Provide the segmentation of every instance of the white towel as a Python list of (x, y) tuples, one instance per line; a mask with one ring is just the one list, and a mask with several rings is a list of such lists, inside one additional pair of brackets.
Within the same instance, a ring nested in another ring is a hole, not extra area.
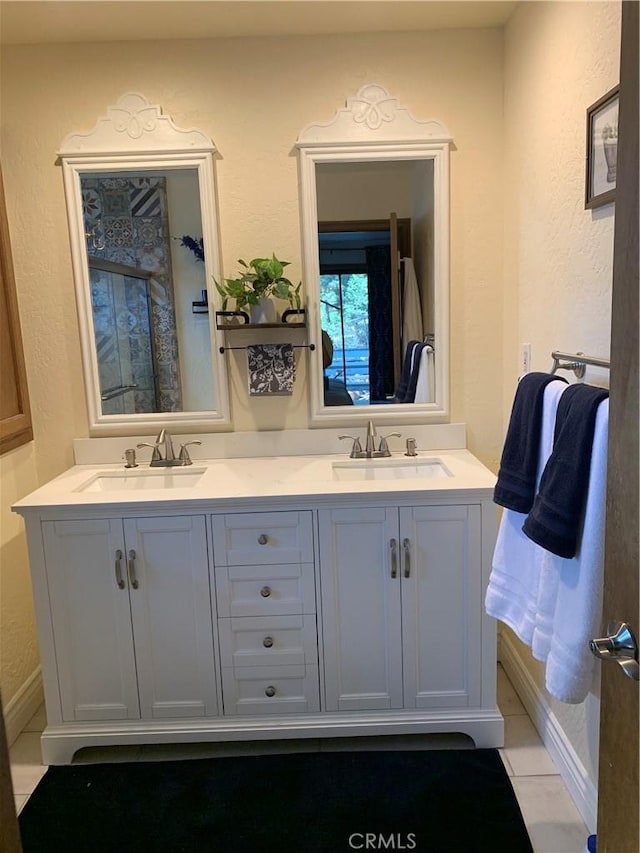
[[(522, 528), (526, 515), (512, 510), (504, 509), (502, 516), (493, 557), (492, 569), (485, 599), (486, 613), (509, 625), (524, 644), (531, 646), (536, 622), (540, 577), (545, 551), (523, 533)], [(556, 410), (560, 397), (568, 385), (561, 381), (552, 381), (544, 389), (542, 420), (537, 475), (538, 484), (547, 460), (552, 452)]]
[(421, 403), (430, 402), (434, 401), (435, 379), (434, 349), (428, 344), (421, 350), (414, 403)]
[(403, 348), (412, 340), (423, 340), (423, 328), (421, 303), (414, 264), (412, 258), (404, 258), (404, 280), (402, 314), (403, 312), (402, 342)]
[(590, 651), (589, 640), (600, 634), (601, 626), (604, 577), (604, 549), (609, 399), (598, 405), (592, 449), (587, 497), (578, 551), (573, 559), (564, 559), (546, 551), (540, 581), (538, 611), (533, 639), (532, 650), (535, 657), (546, 662), (545, 679), (547, 690), (555, 697), (566, 703), (580, 703), (587, 697), (593, 678), (595, 659)]
[[(487, 613), (510, 626), (522, 642), (530, 646), (534, 657), (545, 663), (545, 685), (550, 694), (563, 702), (574, 704), (584, 701), (592, 684), (594, 659), (589, 650), (589, 639), (600, 633), (604, 564), (604, 533), (608, 420), (608, 399), (598, 406), (593, 443), (588, 491), (578, 553), (571, 559), (565, 559), (548, 552), (526, 537), (521, 528), (527, 515), (504, 509), (499, 530), (485, 602)], [(553, 381), (544, 390), (543, 419), (537, 477), (538, 482), (552, 448), (556, 409), (561, 395), (568, 385)]]

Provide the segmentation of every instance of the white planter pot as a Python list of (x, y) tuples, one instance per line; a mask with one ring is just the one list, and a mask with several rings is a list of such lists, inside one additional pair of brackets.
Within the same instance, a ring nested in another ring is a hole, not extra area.
[(277, 322), (277, 316), (275, 304), (270, 298), (266, 297), (265, 298), (261, 298), (258, 304), (250, 306), (250, 318), (252, 323), (273, 323)]

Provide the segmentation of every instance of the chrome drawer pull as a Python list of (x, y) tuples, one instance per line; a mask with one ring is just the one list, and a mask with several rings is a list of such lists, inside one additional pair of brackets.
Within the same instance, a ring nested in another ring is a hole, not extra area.
[(123, 579), (122, 574), (121, 561), (123, 556), (122, 551), (118, 549), (115, 556), (115, 571), (117, 586), (121, 589), (125, 589), (125, 582)]
[(396, 578), (398, 573), (397, 568), (397, 542), (395, 538), (390, 538), (391, 564), (391, 578)]
[(407, 537), (403, 540), (404, 560), (404, 577), (409, 579), (411, 570), (410, 557), (410, 541)]
[(135, 571), (135, 567), (136, 551), (132, 549), (128, 552), (128, 568), (129, 582), (133, 589), (138, 589), (139, 583), (136, 578)]
[(258, 542), (260, 545), (264, 545), (268, 543), (268, 535), (263, 533), (261, 534), (260, 534), (258, 538)]
[(270, 648), (273, 646), (274, 642), (273, 638), (269, 636), (266, 636), (263, 640), (263, 646), (266, 648)]
[(264, 586), (260, 591), (260, 595), (265, 598), (270, 596), (271, 594), (271, 588), (268, 586)]
[(276, 691), (275, 687), (271, 686), (270, 686), (265, 689), (265, 695), (270, 698), (274, 697), (276, 693)]

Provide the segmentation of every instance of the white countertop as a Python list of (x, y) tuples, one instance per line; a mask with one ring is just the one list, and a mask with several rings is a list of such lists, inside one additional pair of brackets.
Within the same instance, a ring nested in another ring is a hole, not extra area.
[[(192, 467), (152, 468), (146, 462), (133, 469), (125, 469), (123, 464), (76, 465), (14, 504), (12, 509), (20, 514), (59, 508), (131, 510), (137, 507), (152, 507), (158, 509), (194, 509), (205, 506), (216, 508), (220, 505), (259, 505), (268, 509), (281, 500), (344, 501), (350, 497), (381, 499), (393, 496), (394, 500), (411, 499), (428, 492), (440, 499), (480, 499), (490, 497), (496, 480), (495, 475), (466, 450), (419, 452), (415, 458), (396, 452), (390, 458), (350, 460), (346, 454), (194, 460)], [(155, 478), (160, 482), (166, 478), (177, 484), (185, 474), (188, 485), (169, 488), (155, 487)], [(377, 479), (378, 473), (371, 473), (372, 469), (396, 468), (395, 472), (386, 471), (390, 479)], [(437, 472), (437, 476), (416, 475), (416, 471)], [(363, 479), (336, 479), (353, 476)]]

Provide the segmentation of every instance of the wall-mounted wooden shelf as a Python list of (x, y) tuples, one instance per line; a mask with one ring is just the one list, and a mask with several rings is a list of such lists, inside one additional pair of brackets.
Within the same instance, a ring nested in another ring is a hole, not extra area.
[[(286, 317), (295, 316), (301, 316), (305, 318), (306, 313), (305, 309), (287, 309), (283, 314), (280, 322), (274, 323), (251, 323), (248, 313), (241, 311), (222, 311), (216, 312), (216, 328), (228, 332), (236, 332), (250, 330), (254, 331), (267, 329), (306, 328), (306, 319), (298, 321), (288, 322)], [(293, 344), (294, 348), (303, 349), (307, 348), (311, 351), (315, 350), (315, 344)], [(220, 346), (218, 350), (221, 354), (228, 350), (246, 349), (246, 346), (228, 347)], [(242, 323), (219, 322), (224, 318), (239, 318), (243, 319)]]
[(231, 332), (238, 331), (243, 331), (249, 329), (255, 330), (258, 329), (271, 329), (276, 328), (280, 329), (287, 328), (306, 328), (306, 322), (279, 322), (277, 323), (251, 323), (241, 324), (217, 323), (216, 326), (217, 329)]
[[(306, 309), (287, 309), (283, 314), (280, 322), (272, 323), (251, 323), (249, 315), (247, 312), (241, 310), (237, 311), (216, 311), (216, 328), (220, 330), (229, 331), (234, 331), (250, 329), (288, 328), (306, 328)], [(286, 318), (300, 315), (303, 319), (289, 322)], [(233, 322), (225, 322), (225, 318), (243, 320), (239, 323)]]

